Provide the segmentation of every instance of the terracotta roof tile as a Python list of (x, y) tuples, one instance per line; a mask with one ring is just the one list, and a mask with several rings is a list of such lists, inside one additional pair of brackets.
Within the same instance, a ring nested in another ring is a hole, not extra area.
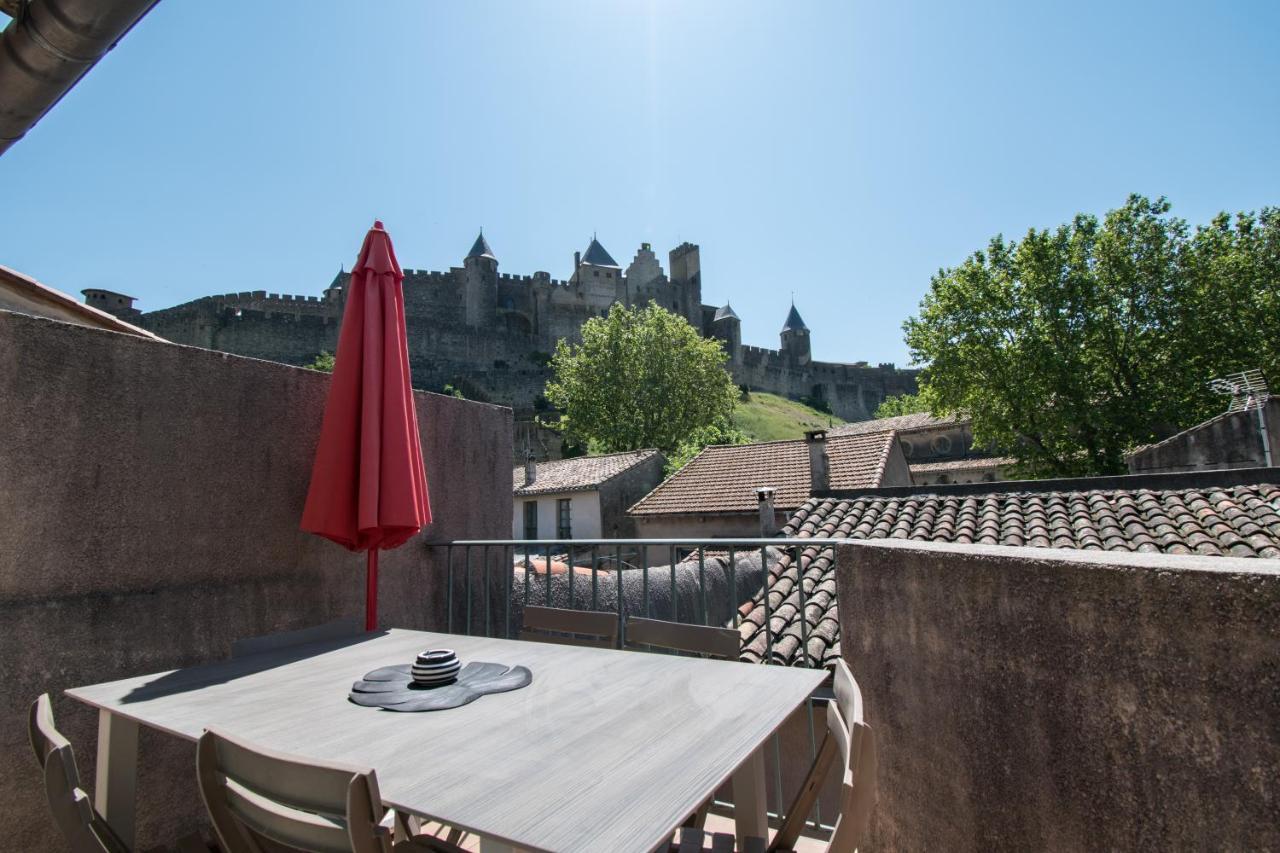
[(905, 415), (848, 423), (829, 429), (829, 436), (864, 434), (889, 430), (906, 431), (947, 425), (969, 423), (958, 418), (938, 418), (926, 413), (914, 413)]
[[(709, 446), (630, 509), (628, 513), (636, 515), (741, 512), (754, 511), (758, 505), (755, 488), (775, 487), (775, 508), (794, 511), (808, 499), (811, 491), (808, 448), (803, 440), (787, 440), (735, 446), (721, 445)], [(827, 437), (826, 450), (829, 460), (830, 487), (835, 490), (873, 488), (881, 484), (888, 458), (896, 440), (894, 432)]]
[[(862, 495), (845, 498), (811, 498), (796, 509), (780, 535), (793, 537), (906, 538), (957, 543), (988, 542), (992, 544), (1100, 550), (1220, 555), (1274, 559), (1280, 557), (1280, 486), (1264, 484), (1204, 489), (1118, 490), (970, 495), (921, 494), (905, 496)], [(769, 570), (767, 580), (770, 631), (766, 631), (762, 590), (739, 609), (745, 615), (740, 627), (744, 660), (819, 667), (840, 656), (833, 549), (799, 546), (799, 570), (791, 547)]]
[(640, 450), (597, 456), (588, 456), (537, 463), (535, 481), (529, 485), (525, 485), (525, 469), (524, 465), (513, 468), (513, 490), (515, 496), (523, 496), (592, 490), (610, 479), (659, 454), (658, 450)]

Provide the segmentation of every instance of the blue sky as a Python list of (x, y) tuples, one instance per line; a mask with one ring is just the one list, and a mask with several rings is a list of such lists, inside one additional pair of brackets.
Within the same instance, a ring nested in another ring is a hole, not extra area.
[(219, 292), (246, 290), (317, 294), (354, 254), (373, 218), (385, 220), (404, 266), (442, 270), (460, 262), (482, 224), (504, 272), (565, 276), (594, 231), (623, 266), (645, 240), (662, 256), (682, 239), (701, 244), (705, 302), (731, 302), (743, 320), (743, 342), (774, 347), (793, 292), (821, 360), (907, 362), (900, 325), (915, 310), (936, 269), (956, 264), (998, 232), (1013, 235), (1119, 205), (1130, 191), (1170, 197), (1175, 213), (1197, 223), (1216, 213), (1280, 204), (1280, 2), (736, 2), (346, 3), (294, 0), (242, 5), (165, 0), (0, 163), (0, 260), (67, 292), (101, 286), (137, 295), (144, 311)]

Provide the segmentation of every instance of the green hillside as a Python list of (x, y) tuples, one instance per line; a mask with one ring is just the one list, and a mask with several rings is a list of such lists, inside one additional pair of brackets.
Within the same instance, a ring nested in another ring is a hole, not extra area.
[(733, 417), (735, 425), (750, 437), (752, 442), (803, 438), (804, 432), (844, 423), (841, 419), (816, 410), (801, 403), (772, 394), (757, 392), (751, 392), (749, 401), (739, 401)]

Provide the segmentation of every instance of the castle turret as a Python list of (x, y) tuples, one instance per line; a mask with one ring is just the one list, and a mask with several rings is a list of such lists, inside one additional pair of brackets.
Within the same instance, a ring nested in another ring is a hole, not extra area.
[(797, 364), (806, 365), (811, 361), (810, 332), (802, 319), (793, 303), (780, 334), (782, 355)]
[(699, 247), (695, 244), (684, 242), (669, 252), (670, 281), (675, 285), (682, 301), (681, 312), (696, 328), (701, 328), (701, 288)]
[(481, 230), (464, 262), (463, 271), (463, 283), (466, 325), (471, 326), (487, 326), (494, 321), (497, 305), (497, 274), (498, 262)]
[(716, 311), (711, 325), (712, 335), (723, 342), (731, 363), (740, 363), (741, 351), (741, 326), (740, 319), (729, 303)]

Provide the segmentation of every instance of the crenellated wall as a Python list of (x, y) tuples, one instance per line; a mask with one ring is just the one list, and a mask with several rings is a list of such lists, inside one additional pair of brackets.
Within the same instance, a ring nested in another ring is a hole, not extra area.
[[(701, 304), (700, 249), (687, 242), (669, 252), (669, 277), (648, 245), (643, 243), (623, 276), (618, 270), (582, 265), (572, 281), (554, 279), (542, 270), (527, 276), (499, 272), (494, 259), (474, 257), (444, 272), (405, 268), (404, 296), (411, 365), (416, 387), (437, 391), (449, 384), (470, 398), (509, 405), (526, 417), (533, 416), (550, 375), (546, 361), (560, 339), (576, 341), (586, 320), (604, 315), (614, 303), (647, 304), (650, 300), (689, 319), (704, 335), (712, 336), (713, 307)], [(211, 296), (143, 315), (139, 324), (171, 341), (296, 365), (308, 364), (321, 352), (335, 352), (349, 275), (340, 272), (321, 296), (298, 296), (257, 291)], [(837, 416), (850, 420), (868, 419), (885, 396), (916, 391), (916, 371), (900, 370), (891, 365), (841, 364), (809, 361), (798, 352), (731, 345), (729, 369), (738, 384), (792, 398), (823, 399)]]

